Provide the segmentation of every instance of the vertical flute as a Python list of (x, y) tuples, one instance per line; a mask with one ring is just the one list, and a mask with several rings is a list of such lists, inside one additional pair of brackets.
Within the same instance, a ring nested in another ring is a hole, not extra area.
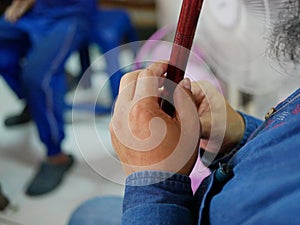
[(164, 92), (160, 103), (162, 110), (172, 117), (174, 116), (175, 110), (173, 102), (173, 95), (175, 88), (174, 81), (177, 85), (184, 77), (185, 71), (188, 61), (195, 34), (196, 29), (198, 22), (201, 9), (203, 4), (203, 0), (183, 0), (180, 14), (174, 39), (169, 63), (166, 76), (166, 78), (174, 82), (166, 81), (164, 85)]

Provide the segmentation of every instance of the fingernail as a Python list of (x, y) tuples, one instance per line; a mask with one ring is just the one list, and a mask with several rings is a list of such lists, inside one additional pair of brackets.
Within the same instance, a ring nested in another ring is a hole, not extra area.
[(183, 87), (189, 90), (191, 90), (191, 84), (190, 79), (186, 78), (185, 77), (182, 81), (182, 83)]

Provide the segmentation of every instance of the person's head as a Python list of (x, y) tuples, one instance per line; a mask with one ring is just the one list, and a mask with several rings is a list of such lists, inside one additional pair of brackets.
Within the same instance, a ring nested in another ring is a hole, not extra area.
[(270, 39), (269, 46), (269, 50), (273, 56), (274, 56), (281, 62), (292, 62), (296, 64), (300, 63), (300, 4), (300, 0), (269, 0), (270, 6), (272, 15), (271, 13), (272, 33)]

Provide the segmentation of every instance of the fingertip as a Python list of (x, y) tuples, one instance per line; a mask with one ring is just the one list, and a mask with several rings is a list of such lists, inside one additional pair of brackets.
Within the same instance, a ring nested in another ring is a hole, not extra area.
[(168, 64), (165, 62), (159, 61), (157, 62), (156, 62), (152, 64), (148, 67), (146, 69), (147, 71), (151, 71), (151, 74), (152, 76), (163, 77), (163, 76), (166, 72), (168, 67)]
[(184, 78), (179, 84), (180, 86), (185, 88), (189, 90), (191, 90), (191, 82), (189, 78)]

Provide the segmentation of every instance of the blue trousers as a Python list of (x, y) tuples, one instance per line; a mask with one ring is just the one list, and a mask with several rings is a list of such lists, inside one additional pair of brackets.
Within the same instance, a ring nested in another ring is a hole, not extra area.
[(121, 224), (123, 197), (119, 196), (98, 196), (100, 197), (95, 197), (88, 200), (84, 202), (79, 206), (75, 210), (71, 215), (67, 225), (119, 225)]
[(80, 17), (68, 17), (50, 18), (45, 15), (44, 17), (29, 14), (20, 19), (15, 25), (5, 21), (2, 17), (0, 20), (0, 74), (20, 99), (25, 99), (29, 106), (33, 119), (36, 123), (40, 138), (47, 148), (47, 155), (52, 156), (61, 152), (61, 143), (64, 137), (64, 123), (63, 114), (65, 107), (64, 100), (64, 96), (66, 92), (66, 78), (64, 70), (65, 63), (71, 52), (78, 49), (87, 39), (89, 35), (88, 28), (90, 27), (88, 23)]

